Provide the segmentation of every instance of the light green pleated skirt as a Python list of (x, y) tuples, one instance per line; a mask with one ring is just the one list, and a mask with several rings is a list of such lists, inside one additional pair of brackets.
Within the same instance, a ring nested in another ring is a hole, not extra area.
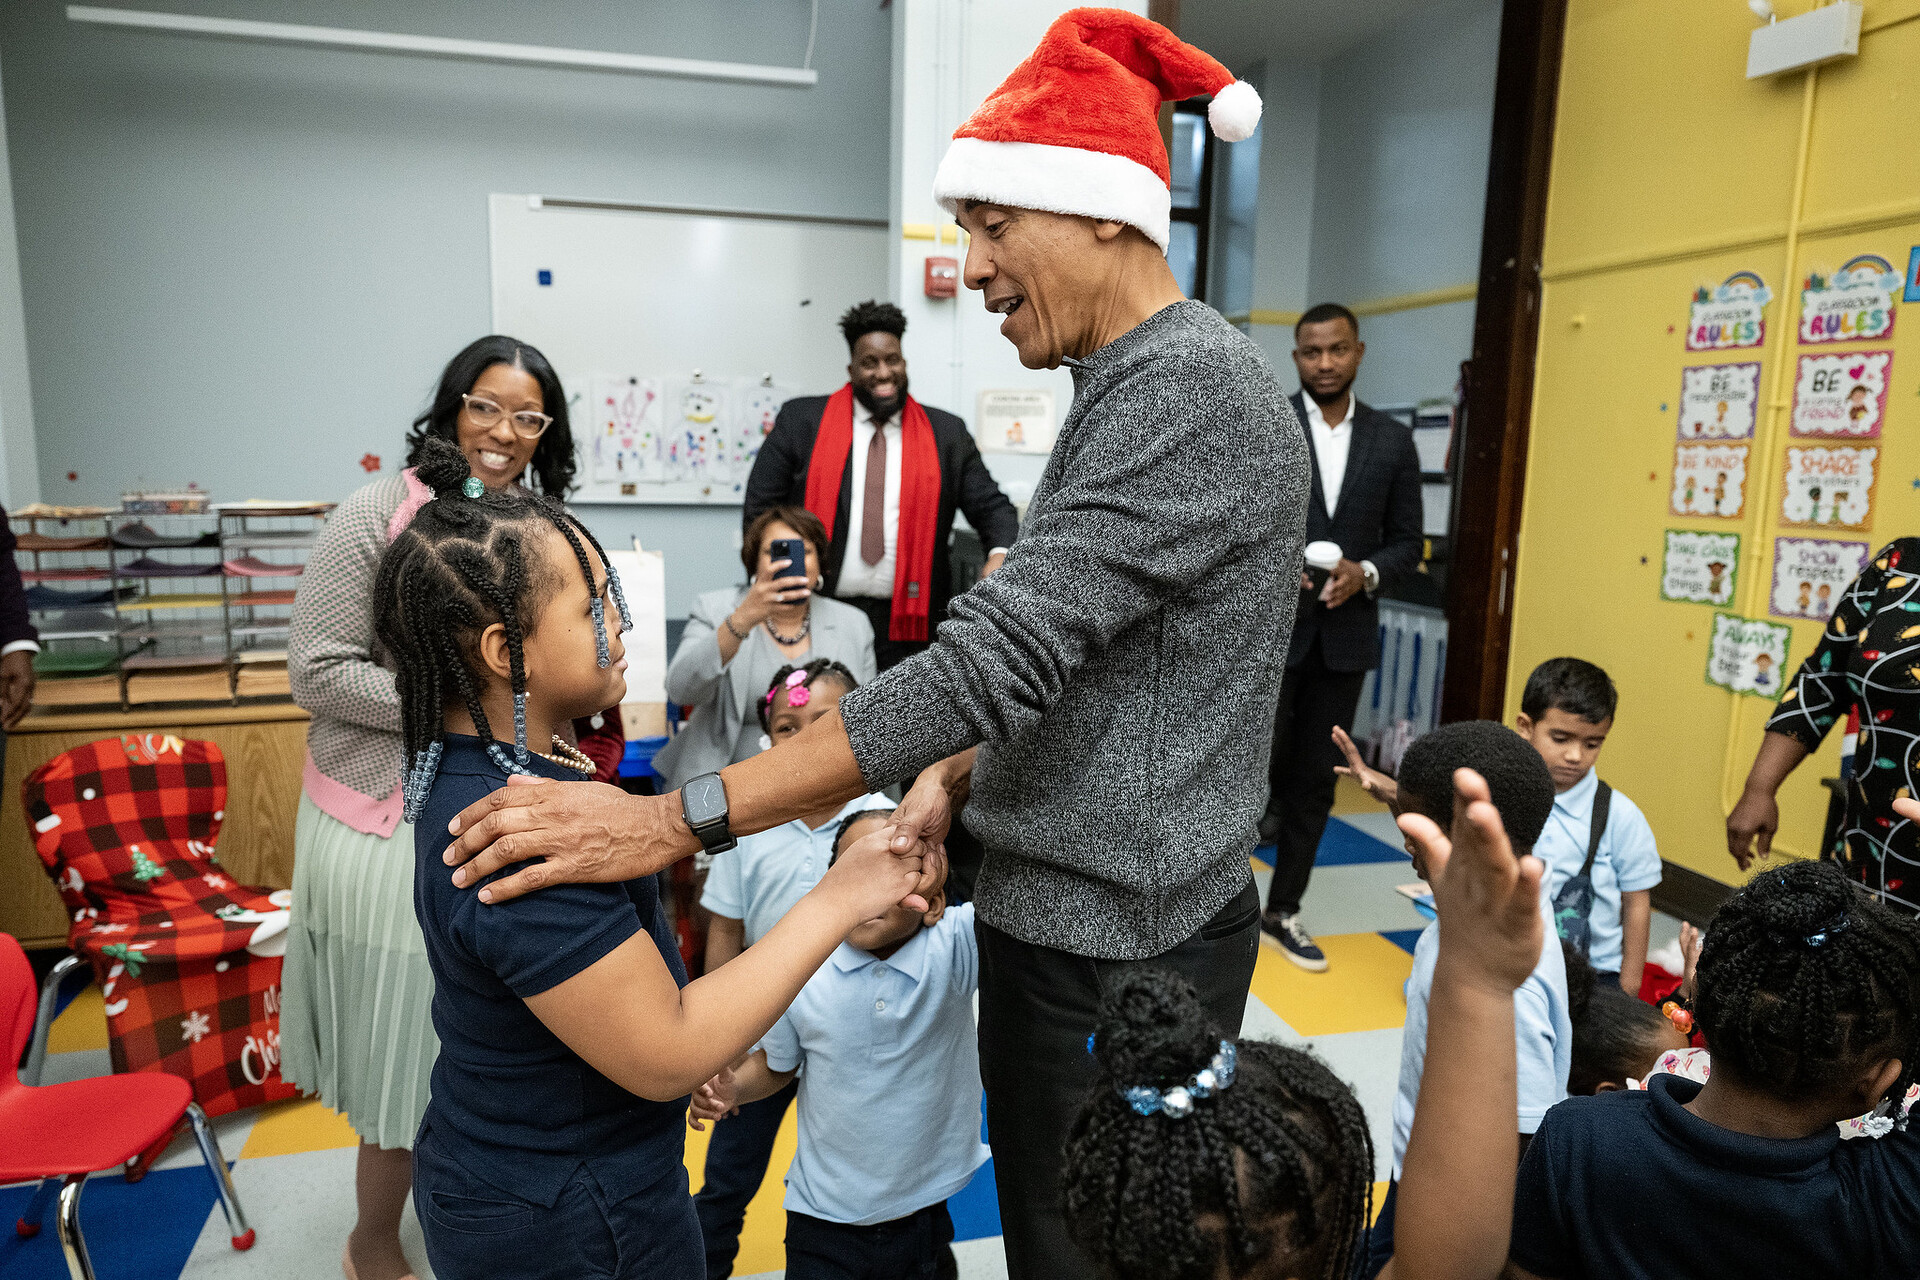
[(429, 1016), (434, 984), (413, 904), (414, 838), (412, 826), (402, 822), (389, 838), (361, 833), (326, 814), (303, 793), (298, 806), (290, 928), (282, 978), (281, 1065), (283, 1077), (345, 1116), (360, 1138), (384, 1148), (410, 1148), (429, 1098), (430, 1075), (439, 1045)]

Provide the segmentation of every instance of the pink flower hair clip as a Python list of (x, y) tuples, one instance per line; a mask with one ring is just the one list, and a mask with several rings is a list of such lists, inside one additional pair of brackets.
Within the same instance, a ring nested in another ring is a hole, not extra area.
[[(803, 669), (796, 669), (787, 676), (784, 682), (790, 708), (797, 708), (807, 706), (811, 699), (810, 690), (807, 686), (808, 673)], [(770, 707), (775, 696), (779, 691), (779, 687), (768, 692), (763, 699), (764, 703)]]

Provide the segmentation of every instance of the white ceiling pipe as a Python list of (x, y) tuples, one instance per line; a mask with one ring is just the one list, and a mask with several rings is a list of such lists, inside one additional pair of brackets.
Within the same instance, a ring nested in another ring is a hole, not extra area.
[(71, 21), (104, 26), (188, 35), (467, 60), (631, 73), (681, 78), (808, 87), (818, 83), (818, 72), (806, 69), (462, 39), (74, 5), (67, 6), (67, 15)]

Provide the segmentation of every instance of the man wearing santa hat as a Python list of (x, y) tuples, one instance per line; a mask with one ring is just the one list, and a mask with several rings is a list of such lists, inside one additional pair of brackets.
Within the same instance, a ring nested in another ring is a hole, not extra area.
[(934, 641), (783, 744), (664, 797), (633, 797), (595, 785), (510, 787), (460, 815), (452, 858), (477, 857), (455, 876), (466, 885), (527, 856), (547, 859), (487, 887), (494, 901), (562, 880), (622, 881), (862, 793), (916, 778), (897, 814), (895, 852), (928, 851), (929, 873), (944, 874), (936, 849), (961, 798), (967, 827), (988, 850), (975, 892), (980, 984), (979, 1054), (1010, 1276), (1057, 1280), (1090, 1272), (1064, 1227), (1059, 1186), (1062, 1141), (1095, 1070), (1088, 1046), (1104, 991), (1124, 969), (1147, 960), (1185, 976), (1225, 1033), (1238, 1033), (1259, 943), (1260, 905), (1249, 871), (1277, 696), (1296, 602), (1310, 476), (1304, 434), (1258, 348), (1204, 304), (1184, 299), (1165, 260), (1170, 206), (1167, 159), (1156, 118), (1160, 103), (1210, 93), (1215, 134), (1236, 141), (1253, 133), (1260, 99), (1215, 60), (1134, 13), (1080, 8), (1058, 18), (1033, 52), (958, 131), (936, 177), (935, 195), (971, 235), (963, 274), (1030, 368), (1070, 367), (1076, 395), (1005, 566), (954, 602)]

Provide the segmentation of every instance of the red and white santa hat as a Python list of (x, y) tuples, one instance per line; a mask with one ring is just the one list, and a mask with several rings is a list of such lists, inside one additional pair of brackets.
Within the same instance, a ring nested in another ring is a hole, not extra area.
[(1263, 108), (1258, 93), (1208, 54), (1182, 41), (1164, 27), (1126, 10), (1081, 7), (1061, 15), (1050, 27), (1035, 50), (960, 127), (936, 174), (933, 196), (951, 214), (968, 199), (1119, 221), (1139, 228), (1164, 251), (1168, 244), (1171, 205), (1168, 158), (1157, 119), (1161, 102), (1212, 94), (1208, 115), (1214, 135), (1230, 143), (1252, 136)]

